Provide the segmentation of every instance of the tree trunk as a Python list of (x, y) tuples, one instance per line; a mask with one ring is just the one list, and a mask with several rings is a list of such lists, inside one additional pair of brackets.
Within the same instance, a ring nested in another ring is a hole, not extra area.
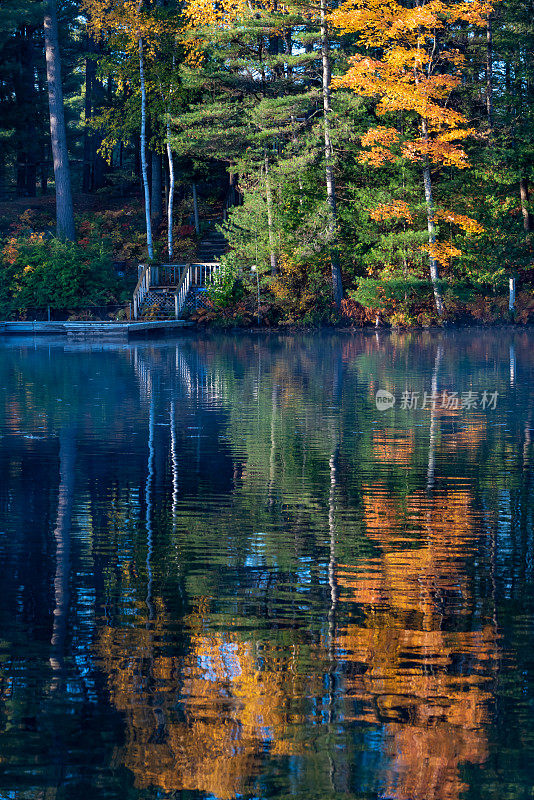
[(56, 571), (54, 581), (54, 602), (53, 625), (51, 644), (50, 662), (54, 675), (54, 688), (57, 688), (63, 670), (69, 605), (70, 545), (71, 521), (74, 497), (74, 478), (76, 447), (75, 431), (71, 427), (60, 431), (60, 478), (56, 524), (54, 532), (56, 544)]
[(488, 16), (487, 34), (486, 63), (486, 105), (488, 124), (491, 132), (493, 126), (493, 53), (492, 30), (492, 14)]
[[(299, 200), (299, 205), (302, 206), (303, 202), (304, 192), (302, 180), (302, 171), (300, 167), (298, 169)], [(292, 142), (295, 148), (295, 154), (297, 151), (297, 138), (295, 130), (295, 125), (296, 119), (294, 115), (291, 116)]]
[[(108, 164), (99, 151), (102, 141), (102, 137), (100, 133), (96, 132), (92, 132), (89, 137), (90, 143), (90, 154), (89, 158), (90, 166), (90, 190), (95, 191), (104, 186)], [(90, 114), (95, 115), (106, 102), (106, 94), (103, 82), (97, 77), (96, 70), (96, 62), (93, 60), (90, 66), (91, 78), (91, 109)], [(93, 52), (98, 52), (97, 46), (93, 43)]]
[(39, 103), (35, 83), (35, 33), (32, 27), (27, 25), (22, 25), (15, 35), (17, 68), (13, 76), (12, 87), (16, 107), (14, 116), (15, 136), (17, 147), (16, 177), (17, 181), (17, 195), (21, 197), (35, 197), (36, 191), (37, 165), (39, 161), (39, 148), (41, 132)]
[(437, 398), (438, 388), (438, 373), (443, 353), (443, 349), (440, 343), (437, 350), (431, 384), (431, 393), (432, 397), (430, 409), (429, 446), (427, 469), (427, 492), (433, 490), (435, 479), (435, 462), (436, 448), (437, 430), (436, 403), (433, 398)]
[(29, 197), (35, 197), (37, 193), (36, 186), (37, 188), (37, 163), (33, 159), (27, 164), (26, 175), (26, 195)]
[(324, 112), (323, 118), (326, 179), (327, 198), (329, 209), (329, 224), (328, 234), (330, 250), (331, 269), (334, 301), (337, 307), (340, 307), (343, 294), (337, 238), (337, 215), (333, 155), (333, 150), (330, 135), (331, 93), (330, 85), (331, 81), (331, 75), (327, 20), (326, 15), (326, 0), (320, 0), (320, 35), (322, 58), (322, 83), (323, 105)]
[(169, 182), (167, 223), (168, 241), (168, 253), (169, 261), (172, 262), (173, 256), (173, 214), (174, 192), (175, 180), (173, 159), (171, 145), (171, 135), (170, 122), (167, 120), (167, 142), (166, 142), (168, 162)]
[[(92, 140), (93, 136), (90, 131), (88, 123), (92, 115), (92, 106), (93, 84), (95, 68), (95, 63), (93, 59), (87, 56), (85, 60), (85, 88), (84, 109), (85, 123), (83, 137), (83, 167), (82, 188), (84, 192), (90, 192), (92, 188)], [(88, 50), (90, 46), (88, 42)]]
[(43, 158), (41, 165), (41, 172), (40, 176), (41, 186), (41, 195), (44, 196), (47, 194), (48, 180), (48, 166), (46, 156), (44, 153)]
[[(292, 35), (292, 28), (284, 28), (284, 40), (286, 55), (291, 56), (293, 48)], [(293, 69), (290, 64), (286, 64), (286, 76), (289, 80), (293, 73)]]
[(56, 0), (47, 0), (44, 17), (44, 32), (50, 119), (50, 127), (55, 178), (56, 208), (56, 225), (58, 238), (75, 241), (75, 229), (69, 164), (68, 157), (61, 76)]
[[(434, 210), (430, 169), (428, 162), (424, 165), (423, 176), (427, 217), (428, 239), (430, 246), (434, 245), (436, 238), (435, 233)], [(443, 316), (444, 307), (439, 286), (439, 276), (438, 265), (436, 260), (431, 252), (429, 256), (430, 274), (437, 312), (439, 316)]]
[(148, 448), (148, 463), (147, 476), (145, 488), (145, 496), (146, 508), (145, 525), (147, 545), (146, 570), (147, 578), (147, 590), (146, 603), (149, 621), (154, 619), (154, 606), (152, 589), (153, 585), (152, 554), (153, 556), (153, 500), (155, 465), (155, 454), (156, 454), (154, 441), (155, 435), (155, 411), (154, 394), (152, 394), (149, 415)]
[(264, 163), (265, 167), (265, 174), (266, 194), (267, 208), (268, 230), (270, 254), (271, 274), (276, 275), (278, 271), (277, 259), (275, 247), (275, 241), (273, 219), (272, 196), (269, 173), (269, 161), (267, 153), (265, 153)]
[(0, 143), (0, 200), (4, 200), (6, 197), (6, 156), (5, 152), (3, 148)]
[[(428, 159), (426, 157), (423, 170), (423, 178), (427, 218), (428, 236), (429, 245), (432, 247), (435, 243), (436, 238), (435, 231), (434, 208), (430, 168)], [(429, 253), (430, 276), (432, 284), (436, 307), (439, 316), (443, 316), (444, 306), (439, 286), (439, 276), (438, 265), (436, 260), (432, 253)], [(425, 140), (428, 141), (428, 134), (427, 121), (423, 119), (422, 127)]]
[(153, 221), (156, 228), (160, 225), (162, 218), (162, 163), (161, 154), (152, 151), (152, 167), (151, 200), (151, 209)]
[(146, 150), (146, 90), (144, 72), (144, 62), (143, 43), (142, 38), (139, 38), (139, 63), (140, 77), (141, 99), (141, 119), (140, 150), (141, 166), (144, 194), (148, 257), (151, 261), (154, 257), (153, 246), (149, 187)]
[(198, 207), (198, 203), (196, 183), (194, 181), (192, 184), (193, 207), (194, 217), (195, 231), (198, 237), (200, 234), (200, 227)]
[(529, 208), (529, 182), (528, 177), (522, 177), (520, 180), (520, 197), (523, 222), (523, 226), (525, 233), (530, 233), (533, 229), (533, 218)]

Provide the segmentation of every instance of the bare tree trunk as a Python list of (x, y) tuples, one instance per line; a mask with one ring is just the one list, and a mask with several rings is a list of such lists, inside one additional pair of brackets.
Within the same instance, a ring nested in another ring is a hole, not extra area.
[(162, 219), (162, 165), (161, 154), (152, 151), (152, 162), (151, 211), (154, 223), (157, 228), (160, 224)]
[(170, 428), (171, 450), (172, 487), (172, 526), (173, 534), (176, 530), (177, 524), (178, 502), (179, 497), (178, 468), (178, 462), (176, 428), (175, 402), (171, 399), (170, 408)]
[(492, 29), (492, 14), (488, 16), (487, 34), (486, 63), (486, 105), (488, 124), (491, 132), (493, 126), (493, 52)]
[(436, 409), (435, 407), (438, 389), (438, 374), (443, 352), (442, 344), (438, 344), (431, 384), (431, 390), (432, 396), (430, 412), (429, 446), (427, 472), (427, 491), (433, 490), (435, 479), (435, 457), (436, 449), (437, 427)]
[(193, 203), (194, 221), (196, 234), (200, 236), (200, 227), (198, 207), (197, 189), (195, 181), (194, 183), (193, 181), (192, 186)]
[(57, 234), (59, 238), (75, 241), (75, 231), (70, 173), (68, 157), (61, 76), (56, 0), (47, 0), (45, 7), (44, 20), (44, 32), (48, 90), (50, 118), (50, 127), (55, 178), (56, 208), (56, 224)]
[(332, 454), (329, 460), (330, 486), (328, 509), (329, 541), (330, 548), (328, 572), (328, 580), (330, 588), (330, 607), (328, 617), (328, 624), (329, 634), (328, 638), (330, 659), (333, 660), (334, 656), (335, 632), (335, 622), (338, 599), (338, 590), (336, 570), (336, 525), (335, 521), (336, 511), (337, 473), (337, 466), (339, 451), (339, 443), (336, 435), (336, 440)]
[(272, 409), (271, 412), (271, 427), (269, 469), (268, 498), (268, 504), (270, 508), (274, 505), (274, 498), (273, 494), (276, 471), (276, 424), (277, 416), (278, 394), (278, 386), (273, 384), (271, 396)]
[(266, 152), (264, 157), (265, 175), (265, 181), (267, 208), (268, 230), (270, 254), (271, 274), (276, 275), (278, 271), (277, 257), (276, 255), (273, 217), (272, 196), (269, 172), (269, 160)]
[(60, 476), (57, 517), (54, 534), (56, 542), (56, 571), (54, 581), (55, 606), (54, 607), (50, 662), (54, 675), (53, 688), (57, 688), (63, 670), (69, 601), (70, 547), (71, 522), (74, 494), (74, 477), (76, 446), (74, 429), (61, 430), (60, 437)]
[(330, 134), (331, 98), (331, 74), (327, 19), (326, 18), (326, 0), (320, 0), (320, 37), (322, 57), (322, 83), (323, 105), (324, 112), (323, 117), (327, 198), (329, 209), (329, 237), (331, 268), (334, 301), (337, 307), (340, 307), (343, 294), (337, 238), (337, 214), (333, 156), (333, 151)]
[(139, 40), (139, 62), (140, 76), (141, 98), (141, 121), (140, 150), (145, 206), (146, 229), (147, 241), (148, 257), (151, 261), (154, 257), (153, 246), (151, 218), (150, 199), (146, 150), (146, 90), (144, 72), (144, 63), (143, 42), (141, 37)]
[(530, 233), (533, 227), (532, 220), (532, 215), (529, 208), (529, 182), (528, 177), (522, 177), (520, 180), (520, 197), (523, 222), (523, 226), (525, 233)]
[[(426, 157), (423, 170), (423, 178), (427, 216), (428, 240), (430, 246), (434, 245), (436, 239), (434, 215), (434, 208), (431, 177), (429, 161)], [(429, 255), (430, 273), (436, 307), (439, 316), (443, 316), (444, 306), (439, 286), (439, 274), (437, 261), (431, 252)], [(428, 129), (426, 119), (423, 119), (422, 124), (423, 134), (426, 141), (428, 141)]]
[[(84, 109), (85, 123), (83, 137), (83, 172), (82, 187), (84, 192), (90, 192), (92, 187), (92, 135), (89, 129), (88, 123), (92, 114), (92, 102), (93, 84), (95, 64), (94, 60), (87, 55), (85, 61), (85, 90)], [(90, 47), (90, 40), (87, 46)]]
[[(428, 236), (429, 244), (434, 245), (436, 238), (435, 232), (434, 211), (430, 170), (428, 160), (423, 169), (423, 177), (427, 217)], [(439, 316), (443, 316), (444, 306), (439, 286), (439, 274), (437, 261), (431, 252), (429, 256), (430, 274), (437, 312)]]
[(146, 512), (145, 518), (146, 526), (147, 553), (146, 562), (147, 584), (147, 591), (146, 602), (148, 614), (148, 620), (154, 620), (154, 606), (152, 593), (153, 583), (152, 557), (153, 553), (153, 531), (152, 520), (153, 506), (154, 472), (155, 451), (154, 438), (155, 419), (154, 396), (152, 393), (149, 415), (148, 452), (148, 463), (147, 476), (145, 490)]
[(238, 204), (237, 194), (236, 189), (237, 179), (237, 175), (234, 171), (229, 171), (229, 181), (228, 204), (228, 208), (233, 207)]
[(167, 140), (166, 144), (168, 161), (169, 175), (169, 190), (168, 195), (167, 218), (168, 252), (169, 261), (172, 262), (173, 256), (173, 214), (174, 192), (175, 183), (174, 166), (171, 145), (171, 135), (170, 122), (167, 120)]
[[(298, 173), (299, 197), (299, 205), (302, 206), (303, 204), (303, 198), (304, 192), (302, 180), (302, 172), (299, 166)], [(292, 141), (296, 149), (297, 142), (297, 138), (295, 130), (295, 125), (296, 119), (294, 115), (291, 115)]]

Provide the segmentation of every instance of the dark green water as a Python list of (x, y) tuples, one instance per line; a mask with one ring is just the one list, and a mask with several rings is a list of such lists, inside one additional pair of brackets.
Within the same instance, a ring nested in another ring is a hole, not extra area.
[[(534, 333), (481, 330), (446, 334), (194, 337), (129, 346), (90, 347), (6, 339), (0, 346), (0, 799), (105, 798), (375, 798), (403, 800), (520, 799), (534, 797), (534, 532), (533, 527)], [(377, 409), (376, 390), (387, 390), (397, 398), (393, 409)], [(408, 407), (412, 392), (419, 392), (417, 409)]]

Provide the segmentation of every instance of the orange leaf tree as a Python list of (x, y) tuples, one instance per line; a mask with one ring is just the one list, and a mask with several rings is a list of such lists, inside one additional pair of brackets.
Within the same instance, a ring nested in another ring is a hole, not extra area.
[[(457, 29), (485, 26), (493, 7), (490, 3), (473, 0), (417, 0), (407, 6), (396, 0), (346, 0), (331, 14), (331, 22), (341, 33), (356, 33), (358, 42), (367, 52), (352, 56), (347, 74), (333, 80), (333, 85), (351, 89), (360, 96), (378, 98), (377, 115), (388, 115), (397, 122), (395, 127), (378, 126), (370, 130), (362, 139), (363, 151), (359, 159), (377, 167), (394, 163), (400, 158), (421, 164), (426, 207), (430, 272), (437, 312), (441, 316), (445, 310), (439, 284), (438, 264), (444, 260), (444, 250), (436, 241), (436, 213), (434, 205), (431, 169), (447, 166), (463, 169), (470, 165), (461, 142), (471, 134), (466, 117), (451, 105), (451, 95), (461, 82), (464, 55), (450, 43)], [(415, 121), (415, 135), (407, 136), (411, 121)], [(477, 233), (477, 225), (473, 220), (468, 233)], [(457, 222), (451, 211), (444, 215), (450, 221)], [(459, 252), (449, 248), (445, 254), (447, 258)]]

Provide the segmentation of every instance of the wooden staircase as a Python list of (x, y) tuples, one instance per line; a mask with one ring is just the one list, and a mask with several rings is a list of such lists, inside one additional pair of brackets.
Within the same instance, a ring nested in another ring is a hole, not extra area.
[(178, 264), (140, 265), (138, 282), (133, 292), (133, 318), (137, 319), (150, 310), (152, 318), (173, 316), (178, 320), (186, 310), (195, 309), (203, 305), (206, 289), (214, 273), (219, 269), (221, 256), (227, 249), (227, 242), (223, 235), (214, 228), (208, 232), (199, 245), (198, 261)]

